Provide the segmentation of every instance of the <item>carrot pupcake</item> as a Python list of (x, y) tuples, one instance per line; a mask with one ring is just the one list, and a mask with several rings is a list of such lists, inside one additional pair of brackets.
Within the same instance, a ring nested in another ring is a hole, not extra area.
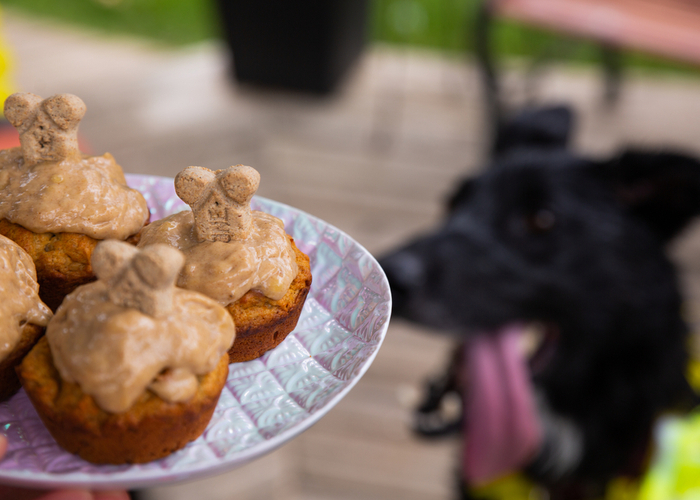
[(109, 153), (99, 156), (84, 155), (78, 148), (77, 129), (86, 109), (82, 100), (72, 94), (61, 94), (45, 99), (30, 93), (16, 93), (7, 98), (4, 107), (5, 116), (20, 133), (21, 146), (0, 151), (0, 233), (15, 241), (30, 254), (36, 266), (41, 297), (54, 311), (65, 295), (81, 284), (95, 280), (89, 260), (98, 241), (110, 238), (124, 240), (135, 237), (150, 217), (144, 197), (138, 192), (128, 187), (122, 170)]
[(297, 248), (292, 238), (285, 233), (283, 221), (269, 214), (251, 210), (249, 202), (259, 186), (260, 177), (257, 171), (250, 167), (239, 165), (222, 170), (214, 171), (201, 167), (190, 167), (179, 173), (175, 180), (175, 188), (179, 197), (192, 207), (192, 211), (181, 212), (152, 223), (144, 229), (138, 246), (143, 247), (156, 243), (170, 244), (185, 253), (185, 264), (178, 278), (178, 286), (204, 293), (226, 307), (236, 323), (237, 332), (236, 341), (229, 353), (231, 362), (246, 361), (257, 358), (283, 341), (296, 325), (311, 284), (309, 258)]
[(199, 293), (175, 287), (174, 283), (184, 259), (179, 251), (164, 245), (155, 245), (139, 250), (127, 243), (111, 240), (98, 244), (91, 260), (99, 280), (82, 286), (66, 298), (48, 327), (45, 336), (24, 360), (18, 371), (23, 386), (45, 425), (61, 447), (93, 463), (141, 463), (164, 457), (195, 439), (203, 432), (212, 415), (228, 374), (228, 351), (235, 337), (234, 323), (226, 310), (214, 301)]
[(38, 294), (38, 287), (34, 265), (28, 254), (8, 238), (0, 236), (0, 321), (2, 325), (0, 329), (0, 403), (16, 393), (20, 387), (20, 383), (15, 372), (16, 367), (44, 333), (45, 328), (52, 315), (47, 306), (40, 301)]

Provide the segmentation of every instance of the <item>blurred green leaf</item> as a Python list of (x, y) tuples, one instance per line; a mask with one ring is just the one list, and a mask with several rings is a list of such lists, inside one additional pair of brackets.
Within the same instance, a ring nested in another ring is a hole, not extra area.
[(115, 33), (122, 33), (151, 38), (168, 44), (181, 45), (193, 43), (219, 36), (215, 5), (212, 1), (202, 0), (0, 0), (0, 5), (41, 17), (50, 18)]

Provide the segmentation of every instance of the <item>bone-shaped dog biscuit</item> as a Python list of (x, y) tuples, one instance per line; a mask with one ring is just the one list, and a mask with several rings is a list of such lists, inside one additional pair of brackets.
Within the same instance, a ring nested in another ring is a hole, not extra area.
[(159, 244), (148, 246), (140, 250), (129, 244), (116, 240), (106, 240), (97, 246), (92, 257), (93, 269), (98, 278), (106, 282), (110, 301), (119, 306), (138, 309), (143, 313), (156, 318), (164, 317), (173, 310), (173, 295), (178, 274), (184, 263), (184, 256), (180, 251), (166, 245)]
[(179, 197), (192, 208), (198, 241), (215, 241), (228, 242), (245, 239), (250, 235), (252, 220), (250, 201), (259, 186), (260, 175), (254, 168), (242, 165), (237, 165), (221, 170), (213, 171), (203, 167), (188, 167), (175, 177), (175, 190)]
[(71, 94), (58, 94), (43, 100), (39, 96), (29, 93), (15, 93), (7, 98), (4, 105), (5, 116), (18, 131), (24, 160), (27, 165), (32, 165), (45, 161), (60, 161), (66, 158), (80, 154), (77, 134), (78, 126), (86, 111), (85, 103), (79, 98)]

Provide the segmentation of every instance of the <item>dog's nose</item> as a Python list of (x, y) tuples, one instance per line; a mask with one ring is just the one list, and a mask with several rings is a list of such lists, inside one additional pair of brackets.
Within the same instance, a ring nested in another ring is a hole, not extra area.
[(389, 282), (392, 295), (393, 310), (400, 315), (406, 306), (410, 301), (412, 295), (425, 286), (425, 268), (420, 258), (409, 251), (402, 250), (379, 259), (379, 263), (386, 273)]

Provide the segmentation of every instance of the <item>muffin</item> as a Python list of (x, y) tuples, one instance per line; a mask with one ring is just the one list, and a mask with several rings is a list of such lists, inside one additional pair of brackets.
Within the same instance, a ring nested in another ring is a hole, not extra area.
[(83, 155), (78, 148), (77, 129), (86, 109), (81, 99), (69, 94), (61, 94), (45, 99), (30, 93), (18, 93), (10, 96), (5, 102), (4, 110), (6, 118), (19, 130), (21, 146), (0, 151), (0, 233), (16, 242), (29, 253), (35, 263), (42, 300), (54, 311), (64, 297), (78, 286), (95, 279), (90, 263), (91, 254), (98, 242), (105, 239), (134, 240), (150, 216), (145, 200), (139, 192), (128, 187), (122, 170), (109, 153), (99, 156)]
[(90, 462), (104, 464), (142, 463), (164, 457), (195, 439), (203, 432), (212, 415), (228, 374), (228, 351), (235, 337), (234, 323), (227, 311), (213, 300), (199, 293), (175, 287), (174, 283), (184, 259), (181, 253), (171, 247), (156, 245), (140, 250), (124, 242), (112, 240), (98, 244), (91, 261), (99, 280), (82, 286), (66, 297), (47, 328), (45, 336), (26, 357), (17, 371), (26, 392), (48, 430), (60, 446)]
[(0, 402), (4, 401), (16, 393), (21, 386), (15, 371), (16, 367), (44, 333), (45, 328), (52, 315), (51, 311), (39, 300), (38, 287), (34, 265), (28, 254), (8, 238), (0, 236), (0, 323), (2, 327), (0, 331)]
[(308, 257), (296, 247), (293, 239), (285, 233), (283, 222), (272, 215), (250, 209), (250, 201), (259, 186), (260, 177), (257, 171), (250, 167), (239, 165), (222, 170), (214, 171), (201, 167), (190, 167), (179, 173), (175, 180), (175, 188), (178, 196), (191, 206), (192, 210), (178, 213), (150, 224), (143, 230), (138, 247), (144, 247), (156, 243), (173, 245), (185, 254), (185, 262), (177, 282), (178, 286), (200, 292), (216, 300), (229, 311), (236, 325), (236, 339), (229, 353), (230, 362), (248, 361), (256, 358), (280, 344), (295, 327), (309, 291), (312, 279)]

